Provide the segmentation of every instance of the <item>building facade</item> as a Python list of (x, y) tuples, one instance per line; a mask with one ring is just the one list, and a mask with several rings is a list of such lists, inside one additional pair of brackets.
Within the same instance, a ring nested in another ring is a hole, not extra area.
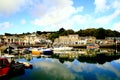
[(54, 45), (58, 45), (56, 46), (61, 45), (67, 46), (76, 45), (84, 45), (94, 43), (96, 42), (96, 38), (91, 36), (87, 37), (79, 37), (79, 35), (77, 34), (72, 34), (74, 35), (63, 36), (59, 36), (59, 38), (56, 38), (54, 41)]

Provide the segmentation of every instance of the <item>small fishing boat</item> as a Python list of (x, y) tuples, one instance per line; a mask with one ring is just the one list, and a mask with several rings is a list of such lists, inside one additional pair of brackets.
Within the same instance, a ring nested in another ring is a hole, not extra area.
[(38, 48), (35, 48), (31, 49), (32, 56), (33, 55), (34, 55), (38, 56), (42, 54), (43, 52)]
[(53, 53), (52, 49), (48, 48), (34, 48), (36, 49), (32, 49), (32, 54), (39, 55), (43, 54), (46, 55), (52, 55)]
[(52, 55), (53, 53), (53, 51), (51, 49), (47, 48), (43, 49), (42, 50), (44, 55)]

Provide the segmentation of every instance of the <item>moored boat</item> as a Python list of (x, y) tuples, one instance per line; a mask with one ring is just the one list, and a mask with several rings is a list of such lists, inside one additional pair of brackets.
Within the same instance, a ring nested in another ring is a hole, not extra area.
[(13, 76), (15, 76), (13, 75), (24, 73), (25, 69), (24, 71), (24, 65), (20, 63), (15, 62), (13, 59), (14, 58), (11, 58), (11, 62), (10, 63), (6, 57), (0, 57), (0, 79), (1, 77), (10, 76), (8, 75)]
[(0, 77), (7, 75), (10, 69), (10, 65), (8, 61), (5, 57), (0, 57)]
[(37, 55), (38, 56), (42, 54), (43, 52), (37, 48), (35, 48), (31, 49), (32, 56), (33, 55)]
[(43, 54), (46, 55), (52, 55), (53, 54), (53, 50), (49, 48), (33, 48), (35, 49), (31, 49), (31, 51), (32, 55), (36, 55), (39, 56)]
[(73, 49), (73, 47), (56, 47), (52, 49), (55, 51), (69, 51)]

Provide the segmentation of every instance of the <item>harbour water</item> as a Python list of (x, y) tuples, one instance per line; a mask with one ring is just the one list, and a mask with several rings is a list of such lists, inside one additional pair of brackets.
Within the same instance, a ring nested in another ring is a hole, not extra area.
[(10, 80), (120, 80), (120, 63), (119, 52), (112, 55), (106, 56), (98, 58), (94, 57), (89, 58), (87, 57), (71, 58), (73, 59), (66, 58), (52, 57), (47, 58), (43, 57), (33, 57), (29, 59), (27, 57), (27, 61), (25, 58), (20, 58), (15, 60), (30, 62), (33, 66), (33, 68), (31, 69), (26, 69), (24, 73), (20, 75), (10, 78)]

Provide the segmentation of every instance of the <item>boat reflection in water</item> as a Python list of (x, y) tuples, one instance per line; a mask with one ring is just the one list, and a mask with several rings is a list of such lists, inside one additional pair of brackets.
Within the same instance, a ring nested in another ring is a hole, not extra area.
[[(32, 57), (28, 62), (32, 63), (33, 67), (33, 69), (29, 69), (25, 70), (25, 74), (21, 76), (17, 76), (10, 79), (11, 80), (41, 80), (39, 79), (46, 80), (119, 80), (120, 78), (120, 53), (110, 49), (105, 51), (101, 50), (97, 52), (91, 51), (90, 53), (89, 51), (89, 55), (85, 55), (81, 54), (77, 55), (77, 53), (70, 53), (69, 56), (67, 54), (67, 53), (54, 54), (49, 58), (45, 58), (41, 57), (37, 58), (38, 57)], [(19, 58), (19, 61), (28, 61), (24, 58)], [(65, 56), (64, 57), (58, 56), (61, 54), (65, 54)], [(71, 56), (71, 55), (75, 57), (68, 57)], [(96, 55), (94, 54), (95, 52), (96, 54)], [(93, 52), (93, 54), (91, 53)], [(79, 50), (78, 51), (79, 53)]]

